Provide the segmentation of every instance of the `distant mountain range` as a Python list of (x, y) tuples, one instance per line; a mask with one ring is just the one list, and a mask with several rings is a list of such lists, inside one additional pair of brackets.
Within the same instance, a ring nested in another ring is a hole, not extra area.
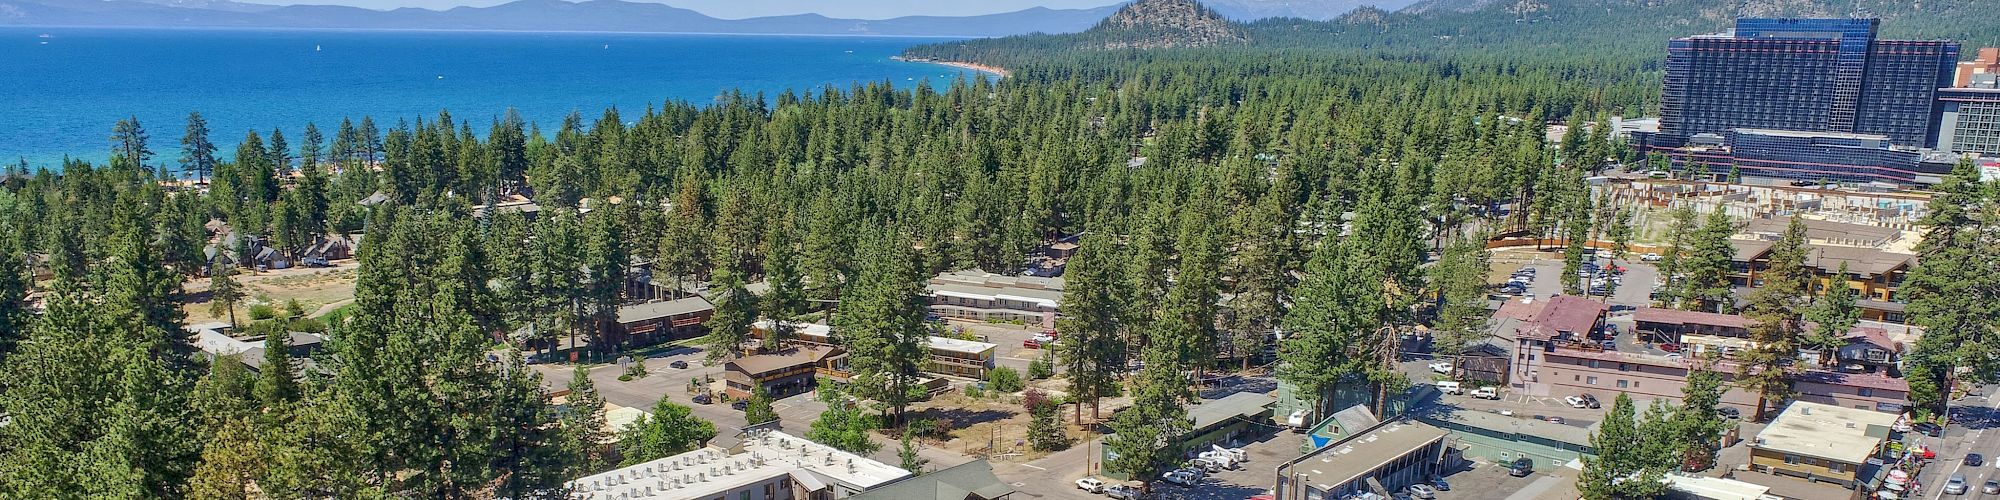
[(1005, 13), (965, 17), (913, 16), (881, 20), (840, 19), (811, 14), (729, 20), (663, 4), (614, 0), (565, 1), (561, 0), (521, 0), (489, 7), (460, 7), (442, 11), (408, 8), (384, 11), (341, 6), (313, 5), (277, 6), (218, 0), (0, 0), (0, 26), (219, 27), (254, 28), (463, 30), (572, 31), (627, 32), (995, 37), (1028, 33), (1070, 33), (1089, 29), (1118, 9), (1116, 5), (1090, 9), (1059, 9), (1035, 8)]
[(1389, 11), (1394, 11), (1417, 2), (1419, 0), (1208, 0), (1201, 3), (1223, 16), (1236, 21), (1250, 21), (1267, 18), (1298, 18), (1312, 20), (1332, 20), (1364, 6)]

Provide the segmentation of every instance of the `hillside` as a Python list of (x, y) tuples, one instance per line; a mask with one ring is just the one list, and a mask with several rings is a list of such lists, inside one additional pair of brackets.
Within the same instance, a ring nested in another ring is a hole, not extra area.
[(1081, 36), (1090, 39), (1092, 43), (1106, 49), (1135, 48), (1140, 49), (1201, 47), (1243, 43), (1250, 40), (1241, 27), (1193, 0), (1138, 0), (1117, 11)]
[(196, 28), (203, 27), (258, 28), (562, 31), (614, 31), (621, 32), (939, 36), (993, 37), (1028, 33), (1072, 33), (1088, 29), (1113, 12), (1115, 7), (1063, 10), (1040, 8), (997, 14), (965, 17), (913, 16), (881, 20), (838, 19), (815, 15), (780, 16), (742, 19), (720, 19), (665, 4), (616, 0), (521, 0), (489, 7), (460, 7), (442, 11), (408, 8), (385, 11), (330, 5), (275, 6), (215, 0), (0, 0), (0, 26), (84, 26)]
[(1415, 2), (1415, 0), (1209, 0), (1204, 4), (1229, 19), (1242, 22), (1268, 18), (1295, 18), (1311, 20), (1330, 20), (1364, 7), (1391, 10), (1396, 10)]

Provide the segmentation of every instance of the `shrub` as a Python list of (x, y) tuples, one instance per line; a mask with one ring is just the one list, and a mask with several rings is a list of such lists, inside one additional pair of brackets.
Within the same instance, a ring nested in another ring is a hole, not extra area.
[(967, 397), (978, 399), (984, 397), (983, 391), (980, 389), (978, 384), (966, 384), (964, 392)]
[(248, 307), (249, 316), (254, 320), (259, 321), (268, 320), (276, 317), (276, 310), (271, 306), (267, 304), (259, 304)]
[(290, 329), (294, 331), (313, 333), (324, 333), (327, 329), (325, 323), (319, 319), (302, 317), (290, 321)]
[(289, 299), (284, 305), (284, 309), (287, 317), (292, 318), (297, 318), (305, 316), (306, 312), (304, 306), (296, 299)]
[(1019, 373), (1012, 368), (1003, 366), (995, 368), (988, 373), (987, 380), (992, 390), (1002, 393), (1012, 393), (1021, 391), (1024, 385)]
[(1029, 380), (1041, 380), (1051, 378), (1054, 374), (1053, 363), (1044, 358), (1039, 358), (1030, 362), (1027, 373)]
[(629, 382), (633, 380), (633, 376), (628, 373), (626, 374), (622, 374), (616, 379), (622, 382)]

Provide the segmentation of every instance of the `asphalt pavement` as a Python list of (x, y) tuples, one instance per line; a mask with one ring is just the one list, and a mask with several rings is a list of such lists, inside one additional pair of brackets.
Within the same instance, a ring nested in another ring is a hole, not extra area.
[[(1990, 479), (2000, 479), (2000, 468), (1995, 468), (1994, 461), (2000, 453), (2000, 432), (1987, 432), (2000, 424), (2000, 399), (1989, 396), (1969, 396), (1953, 402), (1951, 411), (1953, 420), (1942, 438), (1922, 437), (1923, 443), (1933, 445), (1937, 455), (1937, 460), (1918, 474), (1918, 480), (1927, 494), (1922, 496), (1934, 500), (1945, 497), (1943, 485), (1951, 475), (1963, 473), (1966, 477), (1969, 489), (1964, 498), (1990, 498), (1995, 496), (1980, 493), (1981, 484)], [(1964, 459), (1969, 452), (1983, 455), (1985, 461), (1976, 466), (1967, 464)]]

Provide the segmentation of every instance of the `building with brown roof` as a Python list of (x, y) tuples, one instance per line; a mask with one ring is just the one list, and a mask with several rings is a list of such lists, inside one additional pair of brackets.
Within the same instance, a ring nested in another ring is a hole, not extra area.
[[(1916, 263), (1916, 256), (1870, 248), (1823, 245), (1806, 245), (1806, 267), (1814, 276), (1811, 290), (1816, 295), (1821, 295), (1836, 282), (1842, 282), (1859, 293), (1858, 306), (1862, 309), (1863, 319), (1893, 323), (1904, 323), (1905, 304), (1898, 292), (1908, 272)], [(1772, 242), (1759, 240), (1730, 240), (1736, 252), (1732, 258), (1732, 281), (1738, 287), (1753, 287), (1762, 285), (1761, 274), (1767, 269)], [(1836, 277), (1843, 263), (1849, 275)]]
[(734, 398), (749, 398), (760, 384), (772, 398), (781, 398), (810, 391), (815, 385), (816, 378), (823, 373), (845, 377), (846, 369), (846, 352), (841, 347), (808, 345), (789, 348), (776, 353), (747, 356), (726, 362), (724, 366), (725, 393)]

